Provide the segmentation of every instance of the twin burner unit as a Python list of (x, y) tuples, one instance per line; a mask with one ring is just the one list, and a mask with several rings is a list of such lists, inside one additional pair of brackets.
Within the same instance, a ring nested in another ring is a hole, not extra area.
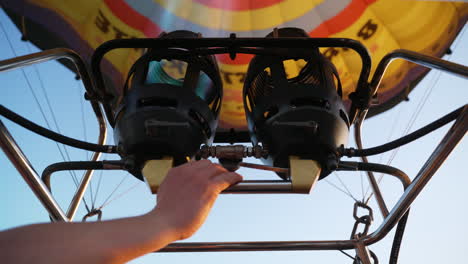
[[(200, 145), (211, 146), (215, 137), (223, 90), (216, 60), (213, 54), (229, 51), (234, 58), (233, 46), (225, 48), (202, 47), (192, 48), (179, 42), (180, 45), (168, 45), (163, 48), (158, 47), (150, 48), (133, 66), (129, 74), (121, 103), (114, 108), (113, 121), (115, 142), (119, 147), (121, 158), (130, 160), (134, 166), (131, 172), (142, 180), (141, 170), (147, 161), (170, 156), (176, 165), (186, 162), (188, 158), (201, 158)], [(262, 148), (262, 153), (258, 157), (263, 159), (265, 164), (276, 167), (288, 168), (290, 155), (317, 161), (322, 169), (320, 177), (324, 177), (336, 168), (339, 158), (337, 148), (347, 143), (350, 124), (347, 111), (343, 103), (341, 84), (335, 66), (320, 53), (317, 46), (300, 47), (293, 49), (278, 47), (263, 47), (243, 48), (237, 47), (238, 52), (258, 54), (250, 62), (243, 89), (243, 97), (249, 135), (253, 146)], [(225, 167), (234, 171), (242, 160), (239, 152), (237, 156), (233, 154), (237, 149), (234, 145), (231, 149), (224, 148), (224, 155), (218, 152), (217, 156)], [(294, 43), (293, 38), (309, 38), (305, 31), (295, 28), (276, 29), (265, 39), (280, 38), (289, 38)], [(198, 40), (203, 40), (200, 35), (189, 31), (176, 31), (169, 33), (163, 33), (157, 40), (185, 39), (194, 43)], [(305, 60), (305, 65), (296, 77), (287, 78), (283, 62), (288, 60)], [(184, 66), (183, 76), (173, 76), (165, 70), (165, 65), (175, 60)], [(277, 173), (284, 179), (288, 179), (288, 175)], [(236, 43), (236, 39), (231, 37), (232, 43)]]

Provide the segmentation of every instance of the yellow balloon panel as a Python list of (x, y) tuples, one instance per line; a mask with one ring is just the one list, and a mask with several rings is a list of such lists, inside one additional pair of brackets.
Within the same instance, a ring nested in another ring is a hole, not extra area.
[(243, 128), (247, 125), (245, 117), (242, 94), (243, 84), (248, 66), (247, 64), (233, 65), (220, 63), (219, 66), (221, 77), (223, 81), (223, 100), (220, 115), (220, 126), (231, 127), (237, 129)]
[[(336, 37), (355, 38), (366, 46), (372, 58), (371, 77), (379, 61), (387, 54), (396, 49), (407, 49), (434, 56), (441, 56), (450, 42), (454, 39), (458, 29), (464, 24), (459, 22), (459, 18), (467, 16), (467, 4), (456, 4), (444, 2), (410, 1), (395, 2), (391, 1), (376, 1), (367, 8), (357, 20), (344, 30), (329, 36)], [(322, 53), (332, 60), (339, 71), (346, 97), (354, 90), (361, 65), (359, 57), (356, 53), (336, 48), (322, 49)], [(394, 88), (399, 84), (409, 85), (409, 81), (404, 82), (405, 78), (409, 78), (408, 73), (417, 65), (401, 60), (397, 60), (390, 65), (380, 86), (380, 94), (385, 94), (383, 100), (387, 100), (401, 90)]]
[[(460, 26), (457, 18), (466, 16), (466, 4), (461, 6), (465, 11), (463, 16), (455, 4), (448, 4), (445, 2), (421, 2), (423, 1), (407, 2), (403, 1), (395, 5), (387, 1), (378, 1), (369, 8), (384, 25), (386, 30), (395, 41), (399, 48), (411, 50), (434, 56), (440, 56), (444, 54), (447, 48), (449, 43), (453, 40)], [(392, 96), (392, 89), (404, 79), (408, 77), (408, 73), (417, 69), (415, 64), (399, 60), (391, 64), (386, 73), (385, 78), (381, 84), (380, 92), (388, 92)], [(384, 47), (383, 52), (377, 53), (370, 49), (374, 64), (372, 71), (374, 71), (378, 61), (387, 53), (391, 51), (387, 46), (387, 41), (383, 38), (381, 42)]]

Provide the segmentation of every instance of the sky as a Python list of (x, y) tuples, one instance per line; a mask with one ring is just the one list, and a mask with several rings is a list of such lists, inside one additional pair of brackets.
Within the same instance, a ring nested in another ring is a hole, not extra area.
[[(360, 200), (368, 187), (366, 180), (361, 185), (361, 175), (357, 173), (340, 173), (318, 183), (310, 195), (289, 194), (275, 195), (221, 195), (207, 221), (203, 226), (189, 241), (270, 241), (348, 239), (354, 222), (352, 215), (353, 199), (332, 185), (338, 186), (343, 190), (340, 179), (355, 197)], [(468, 144), (465, 138), (458, 146), (413, 204), (400, 253), (400, 263), (461, 263), (468, 258), (467, 194), (468, 174), (464, 168), (468, 155)], [(52, 129), (56, 130), (43, 89), (45, 89), (61, 133), (71, 137), (94, 142), (97, 138), (97, 123), (87, 102), (83, 100), (83, 87), (71, 72), (56, 62), (47, 62), (34, 67), (0, 73), (1, 90), (0, 103), (27, 118), (43, 126), (47, 125), (38, 106), (40, 105)], [(448, 74), (432, 71), (409, 96), (410, 100), (364, 123), (363, 138), (365, 146), (375, 146), (402, 135), (414, 112), (419, 112), (410, 129), (410, 132), (452, 111), (468, 102), (467, 81)], [(109, 219), (132, 216), (146, 213), (154, 207), (155, 196), (151, 195), (146, 185), (124, 172), (97, 172), (92, 183), (93, 192), (86, 193), (87, 204), (103, 205), (103, 219)], [(337, 251), (291, 251), (285, 252), (167, 253), (149, 254), (133, 261), (131, 263), (296, 263), (352, 263), (351, 259)], [(23, 225), (48, 221), (48, 215), (4, 154), (0, 152), (0, 231)], [(55, 143), (32, 133), (2, 118), (2, 120), (35, 168), (39, 173), (50, 164), (63, 161)], [(426, 137), (401, 148), (390, 165), (401, 169), (413, 178), (450, 126), (446, 126)], [(4, 13), (0, 11), (0, 21), (13, 47), (12, 51), (4, 32), (0, 32), (0, 60), (38, 51), (34, 46), (20, 40), (20, 34)], [(66, 209), (75, 189), (69, 173), (55, 173), (52, 183), (54, 196), (62, 207)], [(464, 33), (454, 42), (452, 55), (445, 59), (468, 65), (468, 34)], [(402, 193), (401, 187), (395, 179), (384, 175), (380, 187), (391, 208)], [(383, 240), (370, 247), (377, 255), (381, 262), (388, 262), (393, 232)], [(273, 179), (275, 175), (242, 168), (239, 172), (247, 179)], [(91, 153), (67, 147), (71, 160), (86, 160)], [(382, 221), (374, 200), (370, 202), (376, 218), (370, 230), (375, 230)], [(371, 161), (387, 163), (391, 153), (371, 158)], [(81, 205), (77, 214), (77, 221), (81, 219), (86, 212)], [(107, 155), (105, 159), (119, 159), (115, 156)], [(108, 138), (112, 143), (112, 131)]]

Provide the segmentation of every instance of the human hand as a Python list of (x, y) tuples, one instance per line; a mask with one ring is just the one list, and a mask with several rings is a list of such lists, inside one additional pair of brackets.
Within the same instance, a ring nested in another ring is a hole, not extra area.
[(185, 239), (193, 235), (201, 226), (204, 222), (217, 197), (223, 190), (236, 183), (242, 181), (242, 176), (233, 172), (229, 172), (221, 166), (213, 163), (207, 159), (202, 161), (190, 162), (171, 169), (162, 183), (158, 191), (157, 198), (157, 205), (151, 214), (156, 215), (165, 228), (168, 228), (174, 236), (175, 240)]

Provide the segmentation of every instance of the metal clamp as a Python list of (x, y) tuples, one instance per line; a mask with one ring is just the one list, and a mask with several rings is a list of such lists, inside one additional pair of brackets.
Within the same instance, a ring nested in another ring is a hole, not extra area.
[(99, 208), (95, 208), (93, 209), (82, 218), (82, 222), (86, 222), (87, 219), (96, 215), (97, 215), (97, 220), (100, 221), (101, 221), (102, 217), (102, 212)]
[(268, 154), (267, 150), (259, 146), (250, 147), (242, 145), (213, 146), (209, 146), (203, 145), (197, 154), (197, 157), (206, 159), (210, 157), (221, 159), (228, 159), (241, 160), (245, 157), (266, 158)]

